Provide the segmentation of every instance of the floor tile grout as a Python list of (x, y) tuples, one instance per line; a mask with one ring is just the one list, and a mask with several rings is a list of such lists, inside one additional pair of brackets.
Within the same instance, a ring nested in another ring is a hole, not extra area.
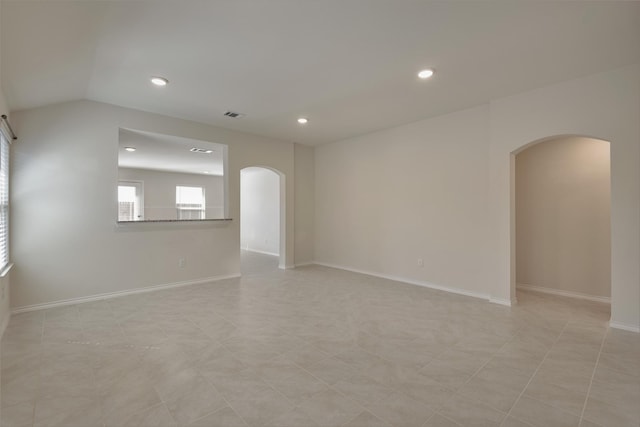
[[(264, 416), (274, 420), (305, 417), (316, 422), (324, 419), (318, 408), (332, 404), (347, 424), (366, 413), (365, 418), (395, 425), (405, 418), (425, 427), (439, 420), (464, 425), (465, 417), (488, 416), (505, 425), (509, 420), (531, 425), (513, 414), (547, 360), (572, 361), (574, 354), (585, 360), (583, 381), (589, 380), (584, 402), (572, 397), (581, 423), (588, 408), (597, 418), (606, 412), (593, 412), (588, 400), (596, 384), (596, 369), (605, 362), (614, 379), (634, 366), (624, 352), (639, 347), (605, 325), (606, 307), (523, 294), (520, 305), (505, 309), (485, 302), (330, 269), (314, 267), (297, 271), (278, 272), (138, 296), (125, 297), (44, 311), (40, 314), (16, 315), (1, 344), (17, 371), (6, 370), (6, 379), (25, 389), (12, 397), (4, 387), (2, 397), (10, 398), (7, 416), (30, 416), (31, 427), (49, 411), (63, 411), (48, 404), (38, 409), (41, 401), (58, 383), (72, 405), (83, 400), (63, 382), (71, 380), (95, 392), (100, 426), (107, 427), (105, 408), (119, 408), (118, 393), (131, 373), (140, 371), (140, 391), (150, 386), (157, 398), (147, 398), (126, 406), (129, 416), (139, 420), (147, 414), (169, 414), (165, 421), (196, 423), (224, 409), (221, 415), (252, 426), (261, 413), (241, 392), (255, 381), (261, 391), (250, 394), (265, 406)], [(511, 397), (484, 398), (485, 378), (501, 378), (499, 356), (503, 354), (516, 375), (512, 381), (508, 371), (495, 389), (501, 393), (526, 382), (511, 405)], [(169, 407), (170, 401), (196, 396), (184, 384), (200, 385), (210, 398), (193, 400), (193, 410), (180, 403), (178, 419)], [(543, 395), (533, 394), (531, 405), (541, 402), (566, 413), (562, 402), (550, 402)], [(155, 377), (185, 372), (178, 389), (171, 389), (174, 380)], [(225, 370), (242, 370), (247, 382), (238, 383)], [(453, 412), (456, 398), (469, 407), (462, 417)], [(59, 362), (49, 357), (43, 368), (49, 347), (64, 356)], [(83, 373), (86, 358), (91, 372), (86, 381), (71, 372)], [(109, 388), (114, 395), (105, 407), (103, 396)], [(23, 374), (33, 365), (38, 367), (35, 377)], [(455, 376), (448, 378), (438, 373), (439, 365)], [(207, 355), (198, 356), (199, 348), (209, 349)], [(604, 358), (605, 352), (624, 355)], [(340, 378), (343, 369), (354, 374)], [(587, 367), (596, 356), (592, 371)], [(576, 351), (589, 350), (585, 357)], [(425, 381), (416, 380), (419, 372)]]
[(529, 380), (508, 412), (505, 418), (505, 420), (510, 416), (513, 410), (516, 406), (520, 400), (535, 377), (535, 376), (544, 362), (545, 361), (555, 345), (559, 341), (562, 334), (566, 329), (569, 323), (568, 320), (554, 342), (549, 348), (542, 360), (537, 367), (531, 376)]
[(590, 394), (593, 383), (600, 359), (609, 330), (607, 330), (603, 335), (601, 342), (600, 347), (589, 383), (582, 410), (580, 416), (580, 424), (584, 418), (584, 414), (586, 409)]

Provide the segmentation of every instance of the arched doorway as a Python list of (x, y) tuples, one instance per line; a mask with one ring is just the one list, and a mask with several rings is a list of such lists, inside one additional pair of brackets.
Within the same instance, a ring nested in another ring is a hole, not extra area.
[(611, 288), (611, 206), (610, 143), (603, 140), (578, 136), (560, 136), (537, 141), (515, 151), (515, 173), (512, 177), (515, 197), (514, 210), (515, 228), (515, 269), (516, 291), (524, 290), (601, 302), (610, 302)]
[(278, 268), (284, 269), (286, 265), (285, 259), (286, 249), (286, 224), (285, 219), (286, 199), (285, 176), (281, 172), (271, 168), (258, 166), (254, 166), (241, 169), (240, 184), (240, 235), (241, 257), (241, 270), (242, 274), (248, 274), (272, 271)]

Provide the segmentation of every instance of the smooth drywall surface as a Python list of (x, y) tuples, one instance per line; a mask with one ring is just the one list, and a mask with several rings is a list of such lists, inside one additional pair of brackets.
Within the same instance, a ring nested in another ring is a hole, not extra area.
[(242, 249), (274, 255), (279, 255), (280, 243), (280, 178), (278, 174), (266, 168), (251, 167), (241, 170), (241, 200), (240, 211), (241, 245)]
[[(2, 292), (0, 300), (0, 352), (2, 345), (2, 337), (7, 326), (10, 320), (10, 289), (9, 285), (10, 281), (10, 271), (8, 274), (0, 278), (0, 291)], [(0, 372), (2, 372), (2, 368), (0, 365)], [(2, 380), (0, 377), (0, 381)]]
[[(2, 59), (1, 51), (0, 52), (0, 114), (4, 114), (8, 115), (9, 113), (5, 99), (3, 88), (5, 84), (5, 83), (2, 78), (2, 65), (1, 63)], [(2, 5), (2, 1), (0, 0), (0, 18), (1, 20)], [(1, 50), (2, 43), (1, 37), (0, 39), (0, 48)]]
[[(317, 262), (464, 290), (477, 295), (488, 295), (493, 301), (508, 304), (515, 302), (515, 154), (530, 144), (552, 137), (571, 135), (587, 136), (611, 142), (611, 275), (612, 325), (636, 330), (640, 328), (640, 67), (635, 65), (496, 100), (489, 105), (318, 147), (315, 154), (316, 176), (315, 255)], [(417, 266), (417, 259), (423, 259), (424, 267)]]
[(315, 150), (313, 147), (306, 146), (299, 144), (294, 144), (295, 168), (294, 174), (295, 180), (295, 203), (296, 207), (294, 228), (295, 232), (295, 261), (296, 265), (300, 265), (310, 263), (314, 261), (314, 243), (315, 209), (315, 160), (314, 156)]
[(517, 284), (521, 284), (573, 293), (609, 298), (611, 289), (610, 210), (610, 144), (605, 141), (581, 137), (563, 137), (539, 143), (520, 152), (516, 157), (516, 272)]
[(474, 294), (486, 294), (489, 285), (486, 280), (488, 166), (488, 106), (483, 106), (327, 145), (316, 147), (316, 213), (315, 252), (316, 260), (323, 263), (457, 289)]
[[(18, 307), (171, 283), (240, 273), (240, 170), (248, 166), (264, 165), (278, 170), (291, 179), (286, 180), (287, 194), (293, 194), (294, 153), (292, 143), (281, 142), (192, 122), (89, 101), (77, 101), (17, 112), (12, 115), (14, 127), (20, 136), (20, 143), (14, 146), (12, 185), (12, 252), (15, 265), (12, 275), (12, 307)], [(221, 224), (139, 224), (116, 227), (118, 131), (121, 127), (221, 143), (229, 145), (228, 176), (229, 215), (234, 221)], [(289, 266), (293, 264), (293, 221), (287, 221), (286, 261)], [(287, 198), (286, 218), (294, 218), (293, 198)], [(184, 267), (179, 267), (179, 258), (186, 261)]]
[(2, 114), (9, 115), (9, 111), (5, 100), (4, 94), (0, 88), (0, 114)]
[(176, 186), (191, 186), (204, 188), (205, 194), (205, 219), (224, 218), (224, 179), (220, 176), (211, 176), (144, 169), (126, 168), (119, 167), (118, 180), (143, 182), (144, 220), (168, 219), (177, 219), (176, 200)]
[(547, 87), (491, 102), (491, 190), (490, 195), (491, 217), (491, 282), (494, 288), (493, 293), (499, 299), (509, 299), (515, 296), (515, 211), (514, 154), (531, 144), (552, 137), (567, 135), (580, 135), (609, 141), (611, 146), (611, 279), (612, 325), (636, 330), (640, 329), (640, 91), (640, 65), (635, 65)]
[(10, 317), (10, 282), (11, 272), (9, 271), (4, 277), (0, 277), (0, 340), (5, 329), (8, 324)]

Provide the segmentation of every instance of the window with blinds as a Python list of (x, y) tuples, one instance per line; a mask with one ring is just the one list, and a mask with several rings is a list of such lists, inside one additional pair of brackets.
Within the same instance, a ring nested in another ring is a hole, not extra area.
[(198, 187), (176, 186), (176, 199), (177, 219), (187, 220), (192, 219), (205, 219), (205, 193), (203, 187)]
[(9, 142), (2, 132), (0, 132), (0, 219), (0, 272), (9, 264)]
[(136, 221), (143, 220), (143, 183), (141, 182), (119, 181), (118, 190), (118, 221)]

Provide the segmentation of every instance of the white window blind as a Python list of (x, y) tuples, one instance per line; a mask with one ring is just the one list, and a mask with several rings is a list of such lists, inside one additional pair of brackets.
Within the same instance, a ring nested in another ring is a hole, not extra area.
[(144, 219), (144, 186), (142, 181), (119, 181), (118, 190), (118, 221), (138, 221)]
[(205, 219), (205, 195), (203, 187), (198, 187), (176, 186), (176, 199), (177, 219)]
[(3, 270), (9, 262), (9, 142), (0, 131), (0, 218), (0, 270)]
[(118, 185), (118, 221), (132, 221), (136, 220), (136, 202), (137, 204), (136, 188), (132, 186), (122, 185)]

